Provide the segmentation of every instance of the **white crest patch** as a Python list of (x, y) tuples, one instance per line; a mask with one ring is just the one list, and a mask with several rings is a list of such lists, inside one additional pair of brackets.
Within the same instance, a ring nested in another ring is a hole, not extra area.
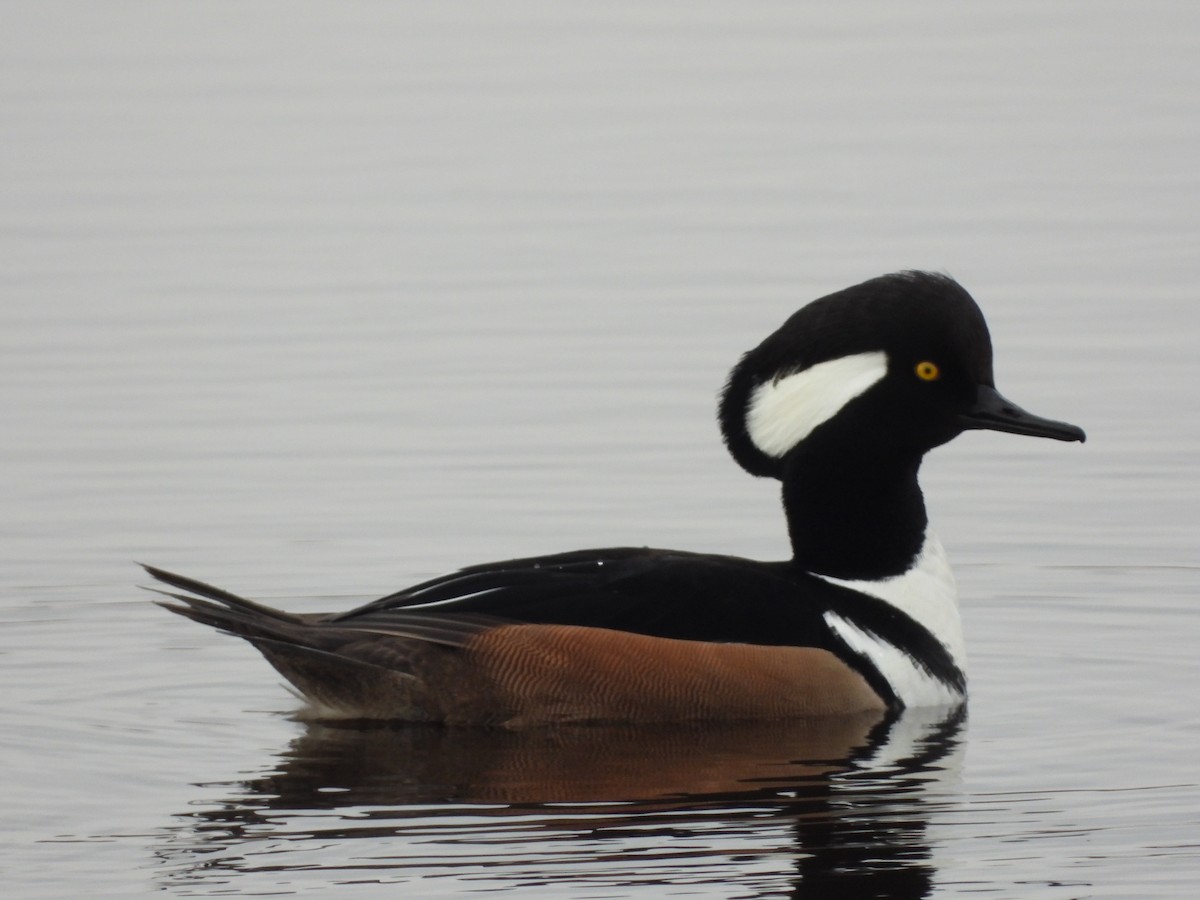
[(760, 384), (751, 394), (746, 419), (747, 432), (754, 445), (766, 455), (779, 459), (806, 438), (820, 425), (834, 417), (846, 404), (866, 391), (887, 375), (888, 359), (884, 351), (871, 351), (821, 362), (796, 373)]
[[(958, 606), (957, 587), (943, 547), (933, 533), (927, 533), (921, 552), (911, 568), (902, 574), (881, 580), (850, 580), (818, 575), (822, 580), (882, 599), (907, 615), (928, 630), (948, 651), (959, 669), (965, 671), (965, 649)], [(832, 630), (853, 650), (867, 657), (880, 671), (906, 706), (930, 706), (956, 702), (962, 698), (960, 692), (933, 676), (906, 652), (873, 634), (862, 630), (849, 620), (834, 613), (826, 613), (825, 620)]]

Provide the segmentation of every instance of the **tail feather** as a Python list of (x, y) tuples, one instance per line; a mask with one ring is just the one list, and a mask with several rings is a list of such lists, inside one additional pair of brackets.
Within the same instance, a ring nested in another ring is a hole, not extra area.
[(156, 591), (181, 602), (180, 604), (157, 600), (153, 601), (161, 607), (191, 620), (217, 629), (226, 633), (252, 640), (259, 637), (288, 641), (301, 644), (306, 643), (299, 632), (296, 624), (279, 622), (221, 606), (207, 601), (180, 594)]
[(431, 666), (443, 668), (448, 649), (441, 644), (405, 635), (402, 629), (366, 628), (330, 623), (325, 616), (291, 614), (253, 602), (213, 586), (145, 564), (143, 568), (158, 581), (177, 590), (148, 589), (174, 601), (156, 600), (157, 605), (181, 616), (249, 641), (300, 693), (310, 705), (303, 714), (315, 717), (427, 720), (444, 718), (439, 700), (430, 695), (421, 673)]
[[(140, 564), (144, 570), (158, 581), (180, 590), (215, 602), (231, 609), (236, 609), (254, 613), (260, 616), (287, 622), (298, 623), (302, 621), (300, 617), (246, 599), (203, 582), (145, 564)], [(196, 602), (194, 597), (172, 593), (162, 592), (190, 604)]]

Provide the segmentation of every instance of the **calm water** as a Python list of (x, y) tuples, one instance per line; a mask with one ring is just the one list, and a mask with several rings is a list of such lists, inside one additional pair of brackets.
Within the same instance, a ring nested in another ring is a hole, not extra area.
[[(73, 4), (11, 2), (5, 6), (0, 151), (0, 498), (0, 782), (5, 896), (280, 894), (437, 897), (495, 891), (556, 897), (1192, 897), (1200, 871), (1199, 430), (1196, 348), (1200, 343), (1200, 8), (1192, 3), (858, 3), (817, 11), (798, 4)], [(747, 478), (723, 454), (712, 414), (728, 366), (805, 300), (903, 266), (949, 270), (977, 296), (993, 324), (999, 387), (1032, 410), (1086, 426), (1086, 446), (969, 434), (928, 460), (924, 480), (934, 520), (959, 572), (971, 659), (971, 716), (740, 728), (579, 729), (512, 735), (411, 728), (348, 729), (300, 725), (279, 680), (250, 647), (161, 613), (135, 588), (142, 559), (300, 610), (339, 609), (468, 562), (578, 547), (638, 543), (779, 558), (786, 544), (773, 486)]]

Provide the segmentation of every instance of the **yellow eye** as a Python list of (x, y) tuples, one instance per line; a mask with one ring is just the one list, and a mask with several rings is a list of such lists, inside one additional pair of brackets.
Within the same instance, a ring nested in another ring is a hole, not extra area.
[(915, 367), (915, 374), (919, 379), (928, 382), (936, 381), (941, 375), (938, 365), (931, 361), (925, 360), (918, 363)]

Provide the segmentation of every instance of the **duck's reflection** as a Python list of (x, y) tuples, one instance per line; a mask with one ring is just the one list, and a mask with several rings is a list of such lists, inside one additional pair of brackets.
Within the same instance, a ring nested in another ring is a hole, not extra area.
[[(256, 874), (284, 887), (328, 864), (344, 878), (354, 859), (370, 858), (371, 880), (422, 879), (435, 867), (442, 878), (484, 867), (492, 881), (504, 882), (510, 865), (514, 888), (536, 872), (542, 883), (572, 881), (585, 869), (588, 884), (628, 882), (635, 864), (644, 882), (738, 884), (738, 896), (778, 895), (781, 887), (803, 897), (924, 897), (930, 892), (934, 876), (926, 832), (930, 814), (953, 797), (966, 710), (959, 708), (884, 718), (874, 716), (792, 722), (661, 727), (590, 726), (517, 732), (477, 731), (426, 726), (356, 727), (309, 724), (267, 774), (227, 785), (228, 800), (183, 814), (184, 825), (161, 850), (170, 880), (225, 884)], [(420, 834), (421, 856), (403, 838)], [(327, 855), (338, 844), (336, 864)]]

